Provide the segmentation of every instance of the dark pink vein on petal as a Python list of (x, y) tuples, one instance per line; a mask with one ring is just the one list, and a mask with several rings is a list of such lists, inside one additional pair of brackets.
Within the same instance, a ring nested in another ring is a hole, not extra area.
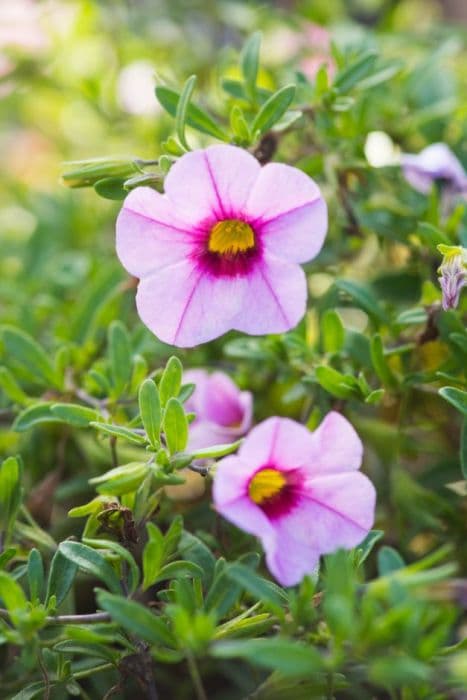
[(203, 275), (201, 273), (196, 280), (191, 291), (187, 300), (176, 329), (173, 342), (176, 343), (182, 326), (186, 315), (190, 306), (199, 283)]
[(210, 162), (207, 155), (205, 150), (203, 153), (207, 169), (214, 192), (216, 197), (219, 210), (222, 217), (226, 219), (226, 216), (222, 202), (212, 170)]
[(259, 269), (259, 272), (265, 284), (278, 307), (281, 314), (286, 324), (289, 324), (289, 321), (280, 302), (269, 281), (267, 277), (264, 273), (262, 269)]
[[(322, 502), (318, 500), (308, 493), (304, 493), (303, 496), (317, 505), (323, 508), (345, 520), (357, 528), (366, 531), (366, 528), (355, 521), (351, 518), (337, 510), (331, 506)], [(310, 487), (312, 490), (312, 486), (310, 483)]]

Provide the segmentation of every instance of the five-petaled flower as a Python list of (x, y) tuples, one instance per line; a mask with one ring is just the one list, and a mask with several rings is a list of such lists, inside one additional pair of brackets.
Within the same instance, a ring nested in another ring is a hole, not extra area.
[(117, 253), (126, 270), (140, 279), (136, 301), (140, 318), (162, 341), (182, 347), (191, 347), (217, 337), (232, 329), (255, 335), (284, 332), (297, 324), (305, 313), (307, 291), (305, 274), (298, 264), (314, 258), (321, 249), (327, 229), (327, 208), (316, 183), (302, 171), (284, 164), (272, 163), (262, 167), (252, 155), (240, 148), (228, 145), (217, 145), (185, 154), (173, 165), (165, 180), (163, 195), (148, 187), (137, 188), (127, 196), (117, 222)]
[(196, 418), (190, 425), (188, 450), (198, 449), (210, 447), (217, 444), (225, 444), (232, 443), (246, 433), (251, 426), (252, 418), (252, 396), (251, 392), (240, 390), (228, 375), (220, 371), (216, 371), (210, 374), (205, 369), (193, 369), (184, 372), (184, 383), (194, 383), (196, 388), (193, 394), (185, 403), (186, 410), (195, 412)]
[(442, 306), (445, 311), (457, 308), (459, 302), (462, 289), (467, 285), (467, 249), (461, 246), (448, 246), (440, 243), (437, 247), (444, 257), (441, 265), (438, 270), (439, 276), (439, 280), (442, 291)]
[(401, 162), (406, 179), (414, 188), (424, 194), (428, 194), (434, 182), (438, 181), (443, 183), (449, 193), (467, 195), (467, 175), (461, 163), (447, 145), (443, 143), (435, 143), (430, 145), (417, 154), (402, 154)]
[(266, 560), (269, 570), (282, 585), (289, 586), (298, 583), (304, 576), (316, 570), (321, 554), (329, 553), (339, 548), (351, 548), (358, 545), (368, 533), (374, 521), (375, 490), (369, 479), (358, 471), (362, 460), (362, 443), (350, 423), (338, 413), (330, 412), (312, 434), (304, 426), (289, 419), (273, 417), (260, 424), (249, 433), (237, 455), (224, 458), (218, 465), (214, 480), (213, 495), (216, 509), (226, 518), (242, 529), (260, 538), (266, 553)]

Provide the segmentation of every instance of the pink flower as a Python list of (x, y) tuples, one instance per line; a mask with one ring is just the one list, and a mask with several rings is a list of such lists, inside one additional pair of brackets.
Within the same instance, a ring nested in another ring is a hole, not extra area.
[(327, 227), (327, 209), (316, 183), (300, 170), (283, 164), (273, 163), (261, 167), (255, 158), (243, 149), (228, 145), (218, 145), (184, 154), (173, 166), (165, 179), (165, 195), (146, 187), (137, 188), (128, 195), (117, 221), (117, 254), (129, 273), (140, 278), (136, 301), (140, 318), (162, 341), (182, 347), (191, 347), (217, 337), (232, 329), (251, 334), (279, 333), (294, 327), (304, 315), (306, 304), (306, 278), (299, 264), (314, 258), (322, 247)]
[(223, 372), (217, 371), (210, 374), (204, 369), (193, 369), (184, 373), (184, 383), (193, 383), (197, 385), (193, 394), (185, 404), (186, 410), (196, 412), (196, 418), (190, 426), (190, 435), (188, 449), (199, 449), (208, 447), (218, 444), (227, 444), (235, 441), (249, 430), (252, 420), (252, 393), (245, 391), (240, 391), (230, 377)]
[(436, 143), (430, 145), (417, 154), (403, 154), (401, 159), (404, 175), (413, 188), (424, 194), (428, 194), (434, 181), (439, 180), (444, 181), (448, 190), (452, 192), (467, 195), (467, 175), (461, 163), (447, 145), (443, 143)]
[(283, 586), (294, 585), (317, 568), (321, 554), (330, 553), (339, 548), (351, 548), (358, 545), (368, 533), (374, 521), (375, 490), (369, 479), (358, 471), (361, 464), (363, 448), (361, 441), (350, 423), (338, 413), (330, 412), (317, 430), (311, 433), (302, 425), (288, 419), (273, 417), (261, 423), (250, 432), (236, 456), (225, 457), (219, 464), (215, 475), (213, 495), (216, 508), (226, 518), (242, 529), (260, 538), (266, 553), (266, 562), (271, 572)]

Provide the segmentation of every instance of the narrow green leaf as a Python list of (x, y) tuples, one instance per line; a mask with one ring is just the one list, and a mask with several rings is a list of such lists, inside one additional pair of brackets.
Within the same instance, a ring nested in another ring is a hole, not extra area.
[(120, 495), (136, 491), (148, 474), (148, 466), (144, 463), (137, 462), (119, 466), (112, 469), (103, 474), (89, 480), (90, 484), (97, 485), (97, 492), (108, 495)]
[(112, 540), (102, 539), (93, 539), (86, 539), (86, 544), (94, 548), (107, 549), (116, 554), (125, 562), (128, 564), (129, 571), (128, 580), (129, 578), (128, 585), (130, 593), (133, 593), (139, 585), (140, 575), (139, 569), (131, 553), (119, 543)]
[(187, 577), (196, 578), (203, 578), (203, 571), (199, 565), (189, 561), (175, 561), (177, 562), (172, 562), (162, 567), (155, 580), (157, 582)]
[(127, 384), (131, 378), (132, 366), (131, 347), (128, 333), (123, 323), (119, 321), (113, 321), (110, 326), (108, 334), (109, 354), (110, 368), (112, 380), (115, 391), (118, 397), (123, 392)]
[(369, 51), (362, 56), (353, 63), (340, 71), (336, 77), (334, 83), (334, 87), (338, 89), (341, 93), (345, 93), (349, 91), (361, 81), (369, 76), (376, 61), (377, 55), (374, 51)]
[(20, 405), (27, 405), (30, 400), (21, 388), (12, 374), (6, 367), (0, 367), (0, 386), (6, 395), (11, 401)]
[[(227, 141), (228, 137), (210, 116), (200, 108), (191, 102), (187, 107), (186, 118), (186, 124), (199, 131), (210, 135), (222, 141)], [(165, 86), (157, 86), (155, 90), (156, 96), (161, 105), (172, 117), (176, 116), (178, 104), (180, 97), (178, 92)]]
[(20, 462), (17, 458), (10, 456), (1, 464), (0, 471), (0, 530), (8, 537), (13, 528), (15, 521), (21, 502), (22, 495), (21, 482), (21, 466)]
[(467, 479), (467, 417), (465, 417), (463, 423), (461, 430), (460, 451), (460, 460), (462, 473), (465, 479)]
[(439, 394), (459, 411), (464, 415), (467, 416), (467, 392), (461, 390), (455, 387), (446, 386), (439, 390)]
[(104, 423), (96, 421), (93, 421), (89, 424), (100, 431), (112, 436), (119, 438), (122, 438), (132, 443), (139, 445), (144, 445), (147, 441), (145, 437), (128, 428), (121, 426)]
[(161, 405), (165, 406), (170, 398), (173, 397), (177, 398), (179, 394), (182, 382), (183, 368), (182, 364), (176, 356), (171, 356), (168, 361), (162, 375), (159, 385), (159, 392)]
[(41, 402), (28, 407), (17, 416), (12, 425), (12, 430), (19, 432), (24, 432), (39, 424), (48, 423), (57, 423), (61, 422), (59, 418), (51, 412), (51, 408), (54, 404), (51, 402)]
[(215, 445), (207, 448), (196, 450), (193, 452), (191, 454), (192, 459), (213, 459), (225, 456), (230, 454), (238, 450), (243, 441), (242, 439), (241, 439), (231, 443), (219, 445)]
[(368, 287), (349, 280), (336, 280), (335, 285), (339, 290), (344, 292), (350, 296), (357, 306), (366, 312), (373, 318), (383, 323), (386, 321), (386, 314), (380, 306), (372, 291)]
[(377, 559), (379, 576), (385, 576), (405, 567), (405, 562), (401, 556), (394, 548), (385, 545), (379, 549)]
[(150, 443), (152, 447), (156, 448), (159, 446), (161, 422), (161, 406), (159, 394), (157, 387), (152, 379), (146, 379), (141, 385), (139, 392), (139, 406), (142, 422)]
[(241, 69), (245, 85), (246, 93), (251, 99), (255, 99), (256, 89), (256, 85), (259, 68), (259, 58), (261, 42), (262, 37), (261, 32), (254, 32), (245, 43), (241, 53), (240, 60)]
[(147, 523), (147, 530), (149, 539), (144, 548), (143, 555), (143, 590), (147, 590), (156, 580), (164, 561), (165, 557), (164, 537), (158, 527), (152, 523)]
[(164, 432), (169, 450), (171, 455), (184, 450), (187, 444), (188, 438), (188, 423), (183, 406), (178, 399), (171, 397), (168, 402), (164, 414)]
[(191, 150), (186, 140), (185, 133), (185, 129), (188, 109), (197, 79), (196, 75), (193, 75), (188, 78), (183, 87), (177, 106), (175, 121), (176, 132), (180, 142), (186, 150)]
[(203, 578), (203, 582), (207, 587), (211, 583), (214, 571), (215, 563), (215, 558), (207, 546), (198, 538), (187, 531), (183, 531), (178, 547), (178, 550), (183, 559), (193, 562), (202, 568), (204, 573)]
[(57, 404), (53, 404), (50, 408), (51, 414), (60, 420), (76, 427), (88, 427), (92, 421), (97, 421), (100, 417), (99, 412), (91, 408), (71, 403), (59, 403)]
[(306, 678), (314, 675), (324, 668), (324, 662), (318, 652), (311, 645), (278, 637), (280, 638), (275, 638), (232, 640), (216, 642), (211, 649), (211, 654), (217, 658), (243, 658), (253, 664), (279, 672), (286, 676), (301, 677)]
[(20, 585), (13, 579), (11, 575), (3, 571), (0, 571), (0, 598), (3, 602), (3, 604), (11, 614), (13, 614), (27, 607), (27, 599)]
[(315, 373), (317, 379), (320, 385), (329, 393), (338, 398), (347, 399), (357, 397), (359, 392), (357, 383), (355, 379), (347, 375), (344, 375), (331, 367), (324, 365), (316, 368)]
[(345, 340), (345, 330), (339, 315), (334, 309), (327, 309), (323, 314), (321, 318), (321, 333), (324, 351), (327, 353), (338, 353), (343, 348)]
[(94, 184), (94, 189), (97, 194), (103, 198), (113, 200), (123, 200), (128, 193), (124, 186), (126, 181), (126, 177), (111, 177), (100, 179)]
[(397, 387), (397, 381), (392, 372), (388, 364), (384, 354), (384, 350), (380, 334), (375, 334), (370, 341), (370, 350), (373, 367), (378, 377), (384, 386), (391, 388)]
[(57, 608), (61, 605), (72, 586), (77, 572), (78, 567), (76, 563), (65, 557), (59, 549), (54, 554), (51, 564), (47, 586), (46, 599), (47, 604), (51, 597), (55, 595)]
[(119, 580), (114, 570), (101, 554), (89, 547), (78, 542), (68, 541), (64, 541), (59, 545), (59, 550), (65, 558), (71, 561), (84, 571), (104, 582), (111, 591), (115, 593), (121, 593), (121, 588)]
[(183, 519), (181, 515), (176, 515), (173, 519), (164, 537), (164, 550), (166, 558), (170, 557), (173, 553), (175, 553), (179, 544), (183, 531)]
[(174, 642), (173, 636), (165, 622), (140, 604), (117, 595), (110, 594), (102, 590), (98, 590), (96, 594), (99, 606), (110, 614), (113, 620), (122, 626), (126, 631), (151, 644), (173, 646)]
[(46, 386), (51, 385), (56, 388), (61, 388), (61, 384), (52, 363), (44, 349), (29, 335), (23, 331), (11, 326), (4, 326), (2, 329), (2, 336), (8, 358), (23, 366), (29, 372), (35, 375), (36, 379), (41, 379)]
[(282, 88), (272, 95), (262, 106), (255, 118), (251, 127), (252, 135), (258, 132), (262, 134), (272, 128), (281, 118), (285, 113), (294, 99), (296, 87), (291, 84)]
[(375, 545), (384, 535), (384, 531), (380, 530), (371, 530), (363, 541), (356, 549), (358, 560), (358, 566), (364, 563), (364, 562), (368, 557), (373, 549)]
[(42, 597), (44, 588), (44, 567), (42, 557), (40, 553), (37, 549), (33, 548), (30, 552), (28, 559), (28, 580), (30, 596), (31, 601), (36, 601), (34, 600), (42, 601)]
[(250, 568), (240, 563), (234, 563), (226, 566), (225, 572), (228, 578), (234, 581), (240, 585), (256, 599), (262, 602), (270, 605), (277, 609), (281, 607), (287, 600), (287, 595), (276, 585), (260, 576)]

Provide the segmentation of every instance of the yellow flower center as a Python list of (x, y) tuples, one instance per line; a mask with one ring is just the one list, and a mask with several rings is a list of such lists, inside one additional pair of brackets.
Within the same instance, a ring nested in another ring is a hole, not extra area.
[(276, 469), (270, 468), (266, 468), (257, 472), (250, 481), (249, 488), (249, 496), (256, 504), (260, 505), (278, 495), (283, 489), (287, 482), (286, 478), (283, 473)]
[(235, 219), (228, 219), (216, 223), (211, 230), (208, 245), (209, 252), (227, 255), (234, 255), (238, 253), (243, 253), (255, 247), (255, 238), (253, 230), (248, 224), (243, 221)]

